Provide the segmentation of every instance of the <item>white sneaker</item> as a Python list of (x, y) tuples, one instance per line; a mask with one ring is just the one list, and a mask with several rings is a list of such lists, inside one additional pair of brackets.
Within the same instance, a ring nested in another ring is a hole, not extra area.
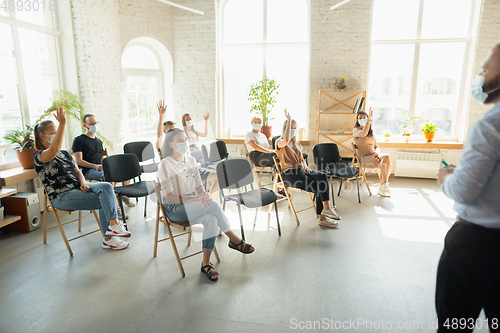
[(104, 249), (108, 249), (121, 250), (127, 248), (129, 245), (129, 243), (124, 241), (116, 237), (112, 237), (110, 238), (112, 239), (108, 240), (103, 239), (102, 248)]
[(385, 183), (381, 185), (380, 186), (378, 191), (378, 195), (384, 197), (389, 197), (391, 196), (391, 192), (388, 185), (390, 183)]
[(322, 210), (321, 215), (331, 219), (338, 220), (342, 219), (341, 218), (337, 213), (335, 208), (331, 209), (325, 210), (324, 209)]
[(325, 218), (322, 222), (321, 220), (318, 222), (320, 226), (328, 227), (332, 228), (336, 228), (340, 225), (339, 224), (338, 222), (333, 220), (329, 218)]
[(129, 207), (135, 207), (136, 205), (135, 203), (131, 201), (129, 197), (125, 196), (120, 197), (122, 198), (123, 203)]
[(131, 235), (131, 233), (125, 229), (124, 225), (121, 223), (119, 223), (115, 225), (109, 225), (107, 231), (105, 232), (105, 236), (125, 237), (130, 237)]

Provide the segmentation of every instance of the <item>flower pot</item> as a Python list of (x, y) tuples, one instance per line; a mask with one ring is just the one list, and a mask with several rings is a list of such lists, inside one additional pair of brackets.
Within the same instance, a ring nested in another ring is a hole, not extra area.
[(262, 126), (261, 129), (261, 133), (265, 134), (268, 139), (270, 139), (272, 135), (272, 126)]
[(425, 137), (427, 142), (432, 142), (434, 138), (435, 132), (431, 132), (429, 133), (424, 133)]
[(390, 137), (384, 137), (384, 139), (387, 143), (388, 142), (390, 141)]
[(33, 156), (36, 151), (37, 151), (34, 147), (30, 149), (23, 149), (22, 152), (16, 150), (16, 154), (19, 161), (21, 165), (24, 169), (33, 169), (34, 167), (34, 163)]
[(408, 143), (410, 138), (410, 137), (409, 133), (408, 135), (405, 135), (405, 142)]

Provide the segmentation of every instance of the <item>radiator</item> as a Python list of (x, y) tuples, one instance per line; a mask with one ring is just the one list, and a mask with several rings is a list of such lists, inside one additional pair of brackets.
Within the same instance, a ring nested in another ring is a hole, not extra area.
[(396, 170), (395, 175), (402, 177), (428, 178), (432, 178), (437, 179), (436, 175), (440, 165), (441, 158), (441, 154), (414, 153), (404, 152), (398, 152), (396, 162)]

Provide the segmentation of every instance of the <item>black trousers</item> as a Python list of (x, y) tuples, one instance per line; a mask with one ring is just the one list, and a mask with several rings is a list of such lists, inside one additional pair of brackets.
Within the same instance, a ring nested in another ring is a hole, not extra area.
[(251, 152), (250, 151), (249, 156), (251, 160), (254, 164), (255, 166), (264, 167), (273, 167), (274, 165), (273, 156), (276, 157), (278, 156), (274, 153), (263, 153), (255, 150)]
[[(300, 172), (300, 169), (287, 169), (283, 174), (283, 180), (287, 186), (298, 188), (304, 190), (308, 192), (315, 193), (316, 197), (316, 213), (321, 214), (323, 207), (322, 201), (329, 201), (329, 186), (328, 179), (325, 173), (314, 171), (308, 174)], [(335, 204), (333, 198), (333, 204)]]
[[(490, 332), (500, 332), (500, 230), (482, 227), (459, 219), (448, 232), (445, 238), (445, 245), (439, 263), (437, 275), (436, 294), (435, 300), (439, 326), (438, 332), (472, 332), (480, 312), (483, 308), (490, 327)], [(478, 323), (486, 327), (486, 322)]]

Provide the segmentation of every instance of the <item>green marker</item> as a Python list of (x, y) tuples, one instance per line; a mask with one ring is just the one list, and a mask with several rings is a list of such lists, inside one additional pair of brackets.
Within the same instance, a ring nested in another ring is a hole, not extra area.
[(443, 160), (440, 162), (446, 167), (448, 167), (448, 164)]

